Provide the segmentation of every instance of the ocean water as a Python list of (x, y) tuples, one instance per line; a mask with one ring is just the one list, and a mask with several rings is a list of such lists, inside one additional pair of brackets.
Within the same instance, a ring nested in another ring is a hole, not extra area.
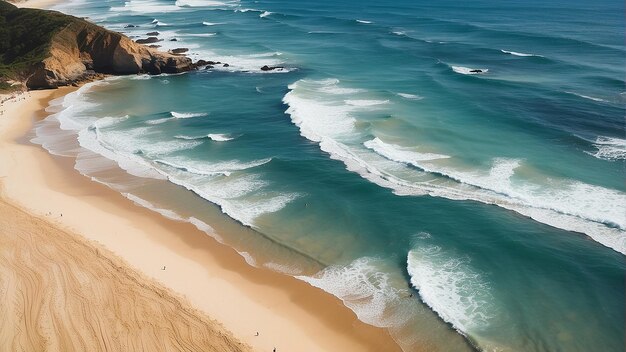
[[(50, 105), (51, 116), (36, 126), (33, 140), (55, 154), (76, 158), (76, 170), (167, 217), (188, 222), (239, 251), (249, 264), (295, 276), (338, 297), (366, 323), (387, 328), (405, 352), (424, 346), (433, 351), (623, 351), (625, 318), (626, 192), (624, 173), (626, 150), (624, 123), (626, 96), (623, 2), (536, 0), (454, 2), (320, 0), (316, 1), (84, 0), (67, 2), (57, 8), (136, 38), (158, 30), (162, 49), (189, 48), (191, 58), (229, 63), (187, 74), (114, 78), (90, 84)], [(265, 73), (262, 65), (282, 67)]]

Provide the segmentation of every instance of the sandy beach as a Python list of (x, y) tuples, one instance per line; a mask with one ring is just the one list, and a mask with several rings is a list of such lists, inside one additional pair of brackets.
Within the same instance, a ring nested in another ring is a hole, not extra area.
[(241, 343), (217, 323), (210, 320), (161, 286), (143, 277), (109, 252), (97, 245), (87, 243), (84, 239), (53, 226), (45, 219), (40, 219), (1, 199), (0, 207), (0, 290), (3, 298), (0, 308), (0, 351), (102, 351), (147, 350), (250, 351), (249, 347)]
[[(64, 88), (54, 91), (34, 91), (4, 103), (4, 113), (0, 120), (0, 176), (2, 187), (2, 221), (0, 229), (13, 250), (3, 252), (2, 276), (19, 279), (3, 281), (2, 291), (30, 299), (10, 305), (3, 305), (0, 309), (17, 322), (2, 330), (2, 346), (27, 342), (38, 347), (44, 340), (49, 350), (72, 350), (56, 340), (61, 339), (80, 350), (80, 346), (99, 346), (103, 349), (118, 350), (107, 344), (108, 336), (119, 336), (117, 329), (122, 325), (126, 335), (136, 338), (132, 344), (121, 346), (121, 350), (143, 349), (143, 339), (157, 342), (150, 336), (163, 332), (154, 319), (128, 313), (128, 304), (151, 316), (159, 316), (158, 321), (167, 322), (171, 346), (187, 346), (187, 335), (199, 339), (198, 343), (215, 340), (209, 336), (228, 336), (227, 332), (203, 315), (216, 320), (241, 341), (258, 351), (351, 351), (391, 351), (399, 349), (385, 330), (364, 324), (336, 298), (299, 280), (264, 269), (250, 267), (234, 250), (219, 243), (189, 224), (170, 220), (139, 206), (103, 185), (91, 181), (73, 169), (73, 159), (50, 156), (45, 150), (28, 142), (33, 122), (44, 117), (48, 101), (68, 93), (76, 88)], [(184, 327), (195, 321), (204, 329), (205, 338), (191, 330), (177, 330), (170, 318), (175, 316)], [(128, 301), (115, 289), (129, 280), (136, 283), (129, 291)], [(18, 270), (15, 255), (34, 258), (27, 269)], [(74, 332), (74, 326), (84, 325), (89, 333), (91, 341)], [(236, 340), (228, 337), (229, 350), (245, 350)], [(70, 242), (82, 250), (71, 256), (67, 255)], [(120, 304), (104, 304), (107, 296), (96, 292), (105, 292)], [(19, 328), (20, 324), (35, 324), (39, 329)], [(134, 323), (127, 323), (122, 317), (133, 317)], [(16, 312), (30, 309), (28, 317)], [(38, 256), (45, 265), (35, 265)], [(41, 288), (53, 284), (54, 291)], [(63, 319), (65, 326), (52, 323)], [(81, 302), (72, 302), (73, 297), (80, 297)], [(87, 305), (94, 311), (84, 310)], [(98, 290), (93, 285), (103, 286)]]
[(53, 5), (60, 2), (59, 0), (23, 0), (19, 1), (15, 1), (14, 4), (19, 7), (20, 7), (42, 8), (40, 9), (48, 8)]

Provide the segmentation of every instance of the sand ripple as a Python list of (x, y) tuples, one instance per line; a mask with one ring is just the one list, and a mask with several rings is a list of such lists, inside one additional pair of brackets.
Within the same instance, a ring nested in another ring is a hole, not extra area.
[(0, 200), (0, 298), (0, 351), (231, 351), (250, 351), (248, 347), (238, 341), (220, 325), (196, 311), (187, 303), (157, 284), (137, 273), (109, 252), (72, 234), (59, 230), (46, 221), (36, 218)]

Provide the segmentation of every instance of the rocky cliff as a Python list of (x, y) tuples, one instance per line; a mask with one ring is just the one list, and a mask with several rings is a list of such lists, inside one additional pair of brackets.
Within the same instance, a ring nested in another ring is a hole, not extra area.
[[(153, 74), (182, 72), (191, 70), (194, 66), (188, 57), (163, 53), (134, 42), (122, 34), (104, 29), (85, 20), (53, 11), (30, 9), (21, 9), (0, 0), (0, 58), (5, 70), (0, 70), (0, 75), (11, 75), (24, 81), (29, 89), (53, 88), (74, 83), (96, 73), (125, 75), (126, 74), (149, 73)], [(36, 21), (40, 31), (43, 22), (47, 28), (45, 32), (37, 34), (35, 30), (30, 30), (23, 24)], [(27, 38), (36, 35), (44, 38)], [(28, 44), (23, 44), (25, 39), (29, 39)]]

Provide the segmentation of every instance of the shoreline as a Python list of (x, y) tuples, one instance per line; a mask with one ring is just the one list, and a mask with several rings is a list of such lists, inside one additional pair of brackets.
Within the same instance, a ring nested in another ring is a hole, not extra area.
[(12, 2), (15, 6), (24, 8), (32, 8), (47, 9), (54, 5), (63, 2), (60, 0), (17, 0), (19, 1)]
[[(6, 107), (8, 112), (0, 123), (0, 162), (4, 198), (18, 205), (35, 216), (44, 217), (49, 212), (54, 215), (48, 217), (59, 228), (68, 230), (98, 243), (122, 258), (132, 267), (185, 297), (193, 306), (221, 323), (237, 337), (257, 350), (340, 350), (361, 351), (400, 350), (387, 331), (363, 323), (335, 297), (294, 278), (265, 269), (252, 267), (233, 249), (217, 242), (190, 224), (167, 219), (134, 203), (108, 187), (91, 181), (73, 169), (73, 159), (52, 156), (38, 146), (19, 142), (32, 129), (33, 116), (41, 118), (49, 101), (74, 89), (64, 88), (56, 91), (40, 91), (28, 93), (31, 97)], [(41, 204), (41, 199), (46, 199), (46, 204)], [(165, 263), (168, 270), (161, 270)]]

